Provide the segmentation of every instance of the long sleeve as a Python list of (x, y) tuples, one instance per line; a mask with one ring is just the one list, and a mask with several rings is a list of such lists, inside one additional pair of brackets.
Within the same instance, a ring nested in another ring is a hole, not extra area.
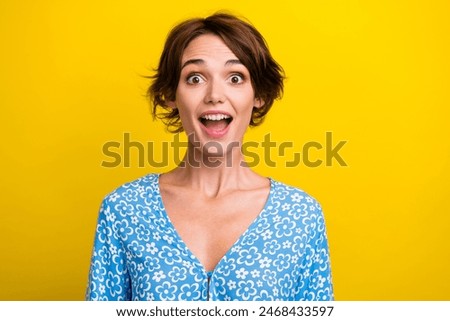
[(119, 231), (121, 223), (117, 221), (117, 216), (112, 204), (108, 200), (107, 196), (103, 201), (100, 208), (96, 230), (90, 268), (88, 286), (86, 294), (86, 300), (131, 300), (131, 293), (130, 280), (126, 264), (126, 255)]
[(314, 201), (315, 205), (310, 205), (311, 215), (304, 219), (305, 226), (308, 237), (304, 249), (303, 261), (301, 265), (302, 269), (298, 283), (298, 288), (296, 292), (296, 300), (319, 301), (327, 301), (334, 300), (331, 272), (330, 256), (326, 230), (323, 213), (319, 203)]

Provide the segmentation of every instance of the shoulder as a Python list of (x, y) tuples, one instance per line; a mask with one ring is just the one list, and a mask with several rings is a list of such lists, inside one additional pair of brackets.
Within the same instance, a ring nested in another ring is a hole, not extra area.
[(159, 195), (159, 185), (158, 187), (159, 174), (150, 173), (146, 175), (125, 183), (117, 187), (107, 194), (106, 195), (103, 200), (103, 203), (118, 203), (122, 202), (131, 203), (138, 202), (142, 200), (149, 200), (153, 199)]
[(309, 194), (300, 188), (283, 183), (275, 180), (270, 180), (272, 181), (273, 195), (272, 194), (273, 199), (282, 203), (292, 205), (290, 206), (297, 205), (307, 206), (310, 210), (314, 210), (321, 211), (322, 209), (320, 202), (313, 196)]
[(274, 192), (272, 198), (271, 206), (272, 206), (271, 212), (275, 214), (274, 221), (274, 229), (278, 231), (276, 235), (286, 235), (293, 237), (293, 241), (305, 242), (313, 244), (316, 246), (326, 246), (326, 234), (325, 219), (321, 205), (318, 200), (300, 188), (277, 182), (273, 182), (273, 188)]

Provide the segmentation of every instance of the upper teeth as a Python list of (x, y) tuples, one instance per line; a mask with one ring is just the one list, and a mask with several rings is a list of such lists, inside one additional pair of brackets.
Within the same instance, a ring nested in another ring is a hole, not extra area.
[(208, 115), (203, 115), (201, 118), (208, 120), (217, 121), (224, 119), (227, 119), (231, 117), (229, 115), (221, 114), (206, 114)]

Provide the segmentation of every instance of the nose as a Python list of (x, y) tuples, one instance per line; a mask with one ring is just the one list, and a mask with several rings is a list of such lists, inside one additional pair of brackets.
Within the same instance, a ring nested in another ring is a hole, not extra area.
[(213, 80), (210, 80), (207, 86), (207, 90), (205, 94), (204, 101), (207, 104), (213, 104), (213, 105), (225, 102), (225, 91), (224, 84), (217, 80), (211, 79)]

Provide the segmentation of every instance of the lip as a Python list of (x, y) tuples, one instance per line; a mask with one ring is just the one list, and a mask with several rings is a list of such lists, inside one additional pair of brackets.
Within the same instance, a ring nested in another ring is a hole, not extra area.
[(204, 133), (208, 136), (212, 138), (217, 139), (221, 138), (225, 136), (229, 130), (231, 122), (223, 129), (221, 130), (214, 130), (206, 127), (200, 120), (203, 116), (208, 115), (217, 114), (221, 114), (229, 116), (233, 119), (233, 117), (228, 113), (224, 111), (218, 110), (209, 110), (204, 112), (198, 117), (200, 124), (200, 125)]

